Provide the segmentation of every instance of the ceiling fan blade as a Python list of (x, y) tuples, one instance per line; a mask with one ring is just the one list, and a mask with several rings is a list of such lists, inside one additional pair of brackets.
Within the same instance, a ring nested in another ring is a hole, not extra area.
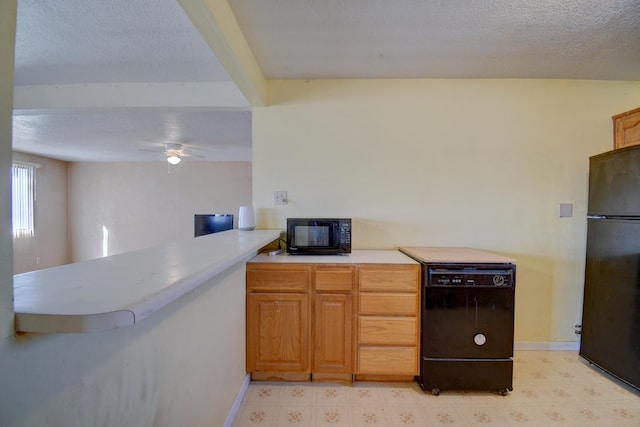
[(182, 154), (183, 157), (188, 157), (202, 159), (206, 158), (206, 156), (187, 152)]
[(206, 159), (206, 155), (198, 154), (193, 151), (202, 151), (202, 148), (195, 147), (178, 143), (163, 143), (162, 147), (152, 148), (141, 148), (137, 151), (157, 153), (159, 155), (170, 157), (168, 156), (174, 155), (181, 158)]

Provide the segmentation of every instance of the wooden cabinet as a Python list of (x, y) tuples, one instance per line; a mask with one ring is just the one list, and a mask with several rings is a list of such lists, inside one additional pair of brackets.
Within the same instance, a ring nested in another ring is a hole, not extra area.
[(289, 263), (277, 262), (247, 262), (247, 370), (254, 380), (285, 380), (302, 381), (330, 379), (352, 381), (355, 374), (364, 379), (382, 376), (386, 379), (406, 379), (418, 374), (419, 323), (419, 282), (420, 268), (418, 264), (304, 263), (297, 261)]
[(281, 371), (308, 372), (309, 368), (308, 336), (309, 312), (307, 294), (274, 293), (253, 293), (248, 295), (247, 306), (247, 350), (247, 368), (250, 372), (257, 371)]
[(352, 336), (351, 331), (352, 295), (319, 294), (314, 296), (315, 302), (314, 336), (313, 373), (350, 373), (352, 365)]
[(314, 345), (312, 368), (313, 376), (331, 378), (331, 375), (318, 375), (321, 374), (344, 374), (351, 375), (352, 371), (353, 347), (352, 329), (353, 301), (352, 293), (354, 280), (354, 269), (351, 265), (344, 266), (318, 265), (313, 267), (314, 331), (313, 341)]
[(309, 375), (334, 374), (351, 375), (353, 362), (353, 307), (354, 267), (350, 265), (338, 266), (328, 265), (249, 263), (247, 269), (247, 370), (256, 379), (309, 380)]
[(266, 376), (261, 379), (279, 379), (302, 380), (308, 379), (310, 368), (309, 358), (310, 314), (309, 292), (310, 288), (310, 267), (302, 265), (287, 266), (267, 264), (247, 264), (247, 329), (246, 333), (247, 345), (246, 357), (247, 371), (253, 373), (264, 372)]
[(410, 378), (419, 373), (419, 339), (420, 269), (419, 265), (369, 265), (358, 268), (358, 300), (356, 373), (360, 378), (377, 377)]
[(634, 145), (640, 145), (640, 108), (638, 108), (633, 110), (613, 116), (614, 136), (614, 149), (622, 148)]

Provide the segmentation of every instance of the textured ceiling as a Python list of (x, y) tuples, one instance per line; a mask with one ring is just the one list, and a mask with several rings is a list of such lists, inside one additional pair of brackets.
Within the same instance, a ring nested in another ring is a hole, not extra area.
[(124, 82), (177, 82), (231, 80), (175, 0), (55, 0), (20, 0), (18, 6), (15, 63), (15, 85), (22, 85)]
[(387, 78), (534, 78), (640, 80), (640, 0), (634, 0), (372, 0), (228, 0), (266, 77), (270, 79)]
[(210, 161), (251, 161), (251, 112), (137, 111), (101, 111), (99, 112), (18, 115), (14, 117), (14, 145), (19, 146), (22, 151), (68, 161), (164, 161), (162, 153), (165, 143), (181, 143), (186, 155), (193, 155), (187, 160)]
[[(83, 91), (83, 84), (197, 82), (231, 82), (230, 78), (179, 5), (175, 0), (55, 0), (27, 0), (18, 2), (15, 62), (15, 86), (49, 85), (55, 89), (67, 85), (81, 85), (73, 94)], [(143, 150), (162, 150), (166, 142), (182, 143), (186, 152), (198, 155), (187, 160), (210, 161), (251, 161), (251, 114), (247, 103), (246, 111), (226, 111), (222, 108), (175, 108), (171, 105), (153, 105), (149, 108), (92, 108), (82, 111), (55, 108), (54, 100), (53, 108), (17, 111), (14, 115), (13, 146), (15, 150), (70, 161), (164, 161), (161, 154)], [(85, 86), (88, 91), (96, 86)], [(111, 85), (103, 90), (114, 90)]]
[[(640, 80), (640, 0), (227, 0), (266, 79), (381, 78), (532, 78)], [(157, 85), (163, 90), (174, 82), (232, 84), (230, 78), (176, 0), (19, 0), (18, 7), (15, 65), (15, 84), (21, 88), (45, 87), (40, 93), (58, 93), (59, 109), (53, 99), (45, 108), (28, 105), (14, 111), (14, 149), (66, 160), (91, 161), (158, 161), (158, 154), (140, 151), (171, 141), (199, 150), (203, 160), (249, 160), (251, 147), (251, 116), (248, 102), (234, 107), (173, 105), (171, 100), (186, 91), (171, 85), (160, 102), (131, 107), (145, 93), (144, 86)], [(88, 110), (63, 108), (69, 94), (97, 93)], [(126, 101), (121, 109), (112, 98), (107, 108), (96, 108), (102, 97), (112, 96), (115, 89)], [(130, 94), (113, 84), (137, 84)], [(180, 0), (188, 4), (207, 0)]]

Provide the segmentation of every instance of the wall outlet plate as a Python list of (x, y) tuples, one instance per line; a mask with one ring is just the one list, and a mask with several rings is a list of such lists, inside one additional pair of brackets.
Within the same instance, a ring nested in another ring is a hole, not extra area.
[(283, 190), (278, 190), (280, 191), (274, 191), (273, 196), (273, 201), (274, 205), (286, 205), (287, 203), (287, 191)]

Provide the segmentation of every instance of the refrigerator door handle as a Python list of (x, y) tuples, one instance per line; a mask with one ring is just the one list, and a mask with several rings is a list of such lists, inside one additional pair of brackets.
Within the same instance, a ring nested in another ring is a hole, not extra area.
[(627, 216), (605, 215), (587, 215), (587, 219), (600, 220), (624, 221), (628, 221), (635, 222), (640, 221), (640, 216)]

